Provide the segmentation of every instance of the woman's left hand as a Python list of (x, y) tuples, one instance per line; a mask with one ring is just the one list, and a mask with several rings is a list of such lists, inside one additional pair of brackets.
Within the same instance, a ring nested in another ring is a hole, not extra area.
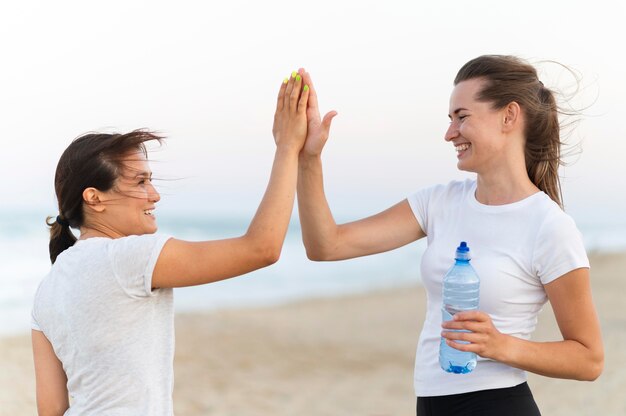
[[(444, 329), (442, 335), (446, 340), (447, 345), (461, 351), (472, 352), (484, 358), (489, 358), (500, 362), (498, 358), (505, 350), (508, 337), (497, 330), (488, 314), (478, 311), (466, 311), (456, 313), (451, 321), (443, 322), (442, 326)], [(454, 332), (448, 330), (465, 330), (471, 332)], [(459, 343), (455, 341), (466, 341), (470, 344)]]

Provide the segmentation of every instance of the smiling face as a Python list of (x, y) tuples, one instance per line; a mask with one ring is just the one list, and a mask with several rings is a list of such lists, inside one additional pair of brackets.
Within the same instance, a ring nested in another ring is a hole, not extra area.
[(91, 216), (93, 227), (102, 230), (108, 230), (104, 233), (111, 237), (118, 237), (132, 235), (152, 234), (157, 231), (156, 218), (154, 214), (155, 205), (160, 200), (160, 196), (151, 182), (152, 173), (145, 155), (141, 152), (131, 152), (124, 158), (120, 174), (111, 190), (97, 193), (98, 204), (91, 204), (95, 212)]
[(471, 79), (457, 83), (451, 95), (449, 113), (450, 125), (445, 135), (445, 140), (453, 144), (457, 152), (458, 161), (457, 165), (460, 170), (481, 173), (488, 169), (499, 161), (506, 145), (506, 141), (502, 129), (504, 117), (503, 111), (492, 109), (491, 103), (478, 101), (476, 99), (482, 88), (484, 81), (480, 79)]

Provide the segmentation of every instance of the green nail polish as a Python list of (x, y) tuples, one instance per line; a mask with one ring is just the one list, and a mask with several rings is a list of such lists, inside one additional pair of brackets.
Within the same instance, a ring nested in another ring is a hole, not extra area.
[(301, 76), (299, 75), (300, 74), (296, 75), (296, 81), (300, 81), (301, 80)]
[(303, 91), (308, 91), (309, 90), (309, 86), (307, 85), (305, 85), (303, 89)]
[(291, 77), (294, 78), (296, 77), (297, 73), (297, 71), (293, 71), (291, 74)]
[(283, 84), (287, 84), (289, 80), (290, 79), (286, 78), (283, 80)]

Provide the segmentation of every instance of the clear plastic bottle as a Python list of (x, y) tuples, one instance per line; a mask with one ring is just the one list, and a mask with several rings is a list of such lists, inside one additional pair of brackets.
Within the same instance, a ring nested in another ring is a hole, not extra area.
[[(443, 283), (443, 296), (442, 317), (443, 321), (452, 320), (454, 314), (461, 311), (477, 310), (479, 305), (479, 287), (480, 283), (478, 275), (470, 264), (470, 251), (465, 241), (456, 249), (455, 263), (444, 276)], [(470, 373), (476, 366), (477, 361), (475, 353), (459, 351), (447, 345), (443, 336), (440, 343), (439, 361), (442, 369), (449, 373), (460, 374)]]

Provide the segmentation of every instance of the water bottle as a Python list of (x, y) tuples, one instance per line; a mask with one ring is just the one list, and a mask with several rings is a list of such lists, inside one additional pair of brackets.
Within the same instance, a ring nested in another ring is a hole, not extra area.
[[(444, 276), (443, 283), (443, 294), (442, 317), (443, 321), (452, 320), (455, 313), (462, 311), (477, 310), (479, 305), (479, 278), (470, 263), (470, 251), (465, 241), (456, 249), (455, 263)], [(460, 374), (468, 374), (476, 367), (477, 361), (475, 353), (459, 351), (447, 345), (443, 336), (440, 343), (439, 361), (442, 369), (449, 373)], [(467, 343), (463, 341), (456, 341), (462, 343)]]

